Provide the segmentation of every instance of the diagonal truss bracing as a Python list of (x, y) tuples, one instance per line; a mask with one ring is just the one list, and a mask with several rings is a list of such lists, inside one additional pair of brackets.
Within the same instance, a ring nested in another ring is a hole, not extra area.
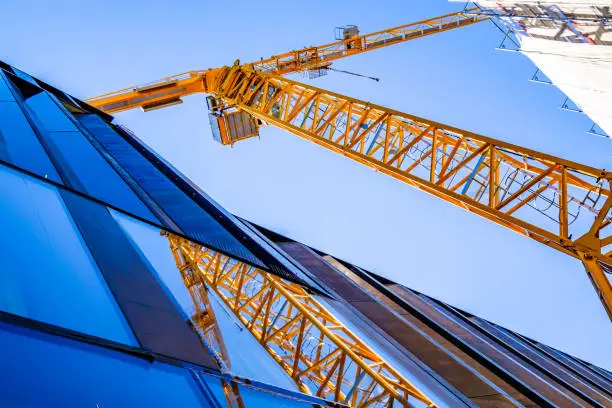
[(108, 113), (140, 107), (146, 110), (175, 105), (184, 96), (196, 93), (214, 94), (229, 106), (235, 106), (259, 119), (289, 131), (395, 178), (581, 260), (608, 314), (612, 320), (612, 287), (605, 273), (612, 273), (612, 236), (610, 230), (612, 199), (610, 192), (611, 173), (393, 110), (289, 80), (277, 75), (325, 66), (335, 59), (482, 21), (488, 17), (465, 11), (362, 36), (351, 36), (335, 43), (294, 51), (254, 63), (200, 71), (193, 71), (165, 78), (144, 86), (128, 88), (86, 100), (92, 105)]
[(581, 260), (608, 313), (612, 319), (612, 289), (605, 273), (612, 265), (612, 237), (610, 233), (612, 198), (609, 191), (612, 173), (445, 125), (287, 79), (236, 65), (216, 71), (207, 83), (207, 92), (265, 122), (286, 130), (413, 186)]
[(290, 375), (302, 391), (354, 407), (378, 407), (411, 406), (409, 399), (414, 398), (433, 407), (433, 402), (429, 399), (361, 340), (300, 285), (286, 281), (215, 251), (178, 237), (169, 235), (170, 246), (180, 271), (188, 270), (190, 276), (198, 275), (199, 283), (190, 287), (204, 292), (209, 288), (213, 290), (282, 368)]

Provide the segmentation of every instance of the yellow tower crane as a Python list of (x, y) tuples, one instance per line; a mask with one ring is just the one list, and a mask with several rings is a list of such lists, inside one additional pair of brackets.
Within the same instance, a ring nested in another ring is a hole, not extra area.
[[(257, 71), (272, 74), (281, 75), (310, 70), (326, 69), (333, 61), (353, 55), (359, 54), (415, 39), (485, 21), (489, 17), (477, 15), (477, 8), (462, 11), (359, 36), (359, 30), (354, 26), (345, 27), (341, 32), (342, 39), (325, 45), (309, 47), (277, 55), (244, 65)], [(197, 93), (208, 93), (205, 85), (213, 70), (191, 71), (163, 78), (148, 84), (127, 88), (85, 100), (91, 105), (109, 114), (140, 107), (145, 111), (181, 104), (181, 97)]]
[[(577, 163), (400, 112), (284, 78), (281, 74), (321, 68), (337, 59), (487, 20), (473, 9), (363, 35), (353, 35), (354, 30), (345, 30), (345, 39), (329, 44), (286, 53), (253, 63), (200, 71), (193, 71), (165, 78), (147, 85), (132, 87), (89, 99), (88, 103), (108, 113), (137, 108), (148, 110), (180, 103), (182, 97), (197, 92), (215, 96), (210, 101), (211, 110), (218, 118), (219, 139), (226, 145), (256, 135), (258, 126), (264, 123), (274, 125), (362, 163), (581, 260), (608, 314), (612, 320), (612, 288), (604, 273), (612, 271), (612, 237), (605, 228), (612, 222), (610, 190), (611, 172)], [(538, 197), (551, 204), (547, 212), (543, 212), (529, 204)], [(429, 172), (425, 178), (419, 170)]]
[[(341, 40), (322, 46), (301, 49), (256, 62), (175, 75), (146, 85), (132, 87), (89, 99), (89, 104), (110, 114), (139, 107), (146, 111), (179, 104), (182, 97), (196, 93), (207, 93), (214, 137), (225, 145), (257, 135), (260, 125), (272, 125), (311, 141), (528, 237), (581, 260), (606, 311), (612, 320), (612, 288), (605, 272), (612, 272), (612, 237), (608, 228), (612, 219), (611, 172), (574, 162), (287, 79), (281, 75), (295, 72), (327, 69), (333, 60), (487, 20), (473, 9), (363, 35), (353, 26), (343, 29)], [(432, 401), (366, 345), (299, 285), (293, 284), (211, 250), (178, 237), (168, 236), (175, 259), (192, 294), (202, 290), (201, 299), (206, 299), (206, 287), (214, 290), (303, 391), (322, 396), (353, 406), (392, 406), (396, 402), (403, 406), (410, 406), (409, 398), (415, 398), (433, 407)], [(302, 349), (303, 338), (311, 331), (334, 346), (330, 354), (318, 352), (307, 356)], [(355, 365), (350, 377), (340, 374), (348, 361)], [(534, 205), (535, 198), (547, 204), (543, 207)], [(246, 293), (246, 282), (257, 290)]]

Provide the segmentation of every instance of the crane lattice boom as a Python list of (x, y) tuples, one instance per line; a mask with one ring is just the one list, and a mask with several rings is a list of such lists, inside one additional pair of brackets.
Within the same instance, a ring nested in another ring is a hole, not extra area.
[(332, 43), (320, 46), (307, 48), (273, 56), (250, 64), (256, 70), (280, 75), (325, 66), (338, 59), (350, 56), (442, 32), (470, 25), (490, 18), (478, 13), (476, 8), (461, 11), (432, 18), (363, 35), (348, 35), (346, 28), (343, 39)]
[(612, 319), (612, 290), (604, 271), (612, 268), (612, 238), (610, 231), (612, 197), (609, 190), (612, 173), (404, 113), (277, 76), (255, 71), (247, 67), (236, 66), (217, 71), (209, 78), (207, 91), (226, 103), (267, 123), (279, 127), (395, 178), (519, 233), (582, 260), (608, 314)]

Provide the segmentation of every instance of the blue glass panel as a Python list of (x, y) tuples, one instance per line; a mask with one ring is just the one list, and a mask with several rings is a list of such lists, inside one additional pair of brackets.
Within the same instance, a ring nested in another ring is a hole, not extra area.
[(79, 407), (99, 408), (122, 407), (170, 407), (193, 408), (210, 407), (187, 370), (157, 362), (152, 362), (98, 347), (18, 327), (0, 323), (0, 365), (2, 372), (0, 384), (0, 406), (5, 408), (40, 407), (50, 408)]
[(60, 194), (72, 216), (100, 269), (129, 322), (140, 344), (153, 352), (212, 368), (218, 367), (202, 343), (197, 334), (187, 323), (162, 287), (157, 281), (146, 263), (142, 261), (138, 252), (133, 246), (119, 226), (105, 207), (73, 193), (61, 190)]
[(17, 166), (59, 183), (61, 180), (34, 132), (27, 121), (19, 106), (14, 102), (5, 102), (0, 104), (0, 158), (9, 162)]
[(1, 250), (0, 265), (0, 310), (130, 345), (136, 345), (136, 341), (90, 254), (56, 189), (49, 185), (0, 166), (0, 184), (3, 190), (10, 193), (0, 195), (0, 246)]
[(66, 173), (77, 189), (82, 189), (87, 193), (96, 198), (113, 205), (121, 209), (156, 223), (156, 218), (138, 197), (135, 193), (86, 138), (81, 132), (50, 132), (45, 135), (53, 146), (52, 150), (55, 160), (61, 162), (60, 168)]
[(7, 84), (4, 73), (0, 70), (0, 101), (14, 101), (14, 97)]
[(26, 99), (25, 103), (31, 110), (44, 128), (48, 131), (76, 131), (78, 130), (75, 124), (71, 121), (63, 110), (53, 101), (51, 96), (46, 92), (41, 92)]

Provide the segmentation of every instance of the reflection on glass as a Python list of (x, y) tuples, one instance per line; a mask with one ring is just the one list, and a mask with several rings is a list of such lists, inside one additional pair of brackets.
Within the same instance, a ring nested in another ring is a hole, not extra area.
[(12, 67), (13, 72), (19, 77), (35, 85), (37, 85), (37, 84), (34, 78), (28, 74), (14, 67)]
[[(208, 294), (197, 275), (186, 269), (179, 271), (174, 262), (168, 246), (167, 240), (161, 236), (159, 230), (139, 222), (115, 211), (111, 212), (139, 252), (143, 261), (150, 265), (149, 269), (156, 272), (156, 278), (186, 319), (191, 321), (204, 343), (216, 358), (218, 362), (225, 371), (229, 371), (231, 367), (231, 361)], [(164, 279), (159, 270), (171, 272), (172, 280)], [(155, 255), (152, 261), (144, 254), (144, 250)]]
[(188, 371), (181, 368), (130, 356), (125, 354), (78, 342), (0, 323), (0, 359), (3, 375), (0, 384), (0, 407), (81, 407), (100, 408), (123, 407), (165, 407), (198, 408), (211, 406), (204, 398)]
[(60, 178), (34, 132), (27, 121), (23, 113), (16, 102), (5, 102), (0, 104), (0, 142), (0, 158), (10, 163), (56, 182), (61, 182)]
[(71, 121), (58, 105), (53, 101), (51, 96), (46, 92), (41, 92), (25, 100), (25, 103), (32, 111), (36, 117), (47, 131), (77, 131), (75, 124)]
[(231, 360), (222, 335), (209, 295), (205, 286), (197, 272), (190, 268), (186, 268), (180, 271), (185, 286), (188, 290), (191, 297), (194, 310), (190, 317), (195, 328), (202, 339), (217, 358), (224, 371), (231, 371)]
[[(208, 297), (224, 342), (228, 358), (231, 363), (230, 372), (235, 375), (254, 379), (287, 389), (297, 391), (298, 387), (295, 383), (233, 314), (223, 304), (214, 292), (210, 291)], [(135, 245), (157, 273), (161, 284), (169, 291), (179, 307), (187, 317), (192, 318), (197, 310), (186, 286), (178, 269), (167, 239), (160, 234), (158, 229), (119, 213), (112, 212), (114, 216)]]
[(115, 301), (55, 188), (0, 166), (0, 184), (4, 190), (11, 193), (0, 195), (0, 246), (2, 253), (0, 257), (0, 310), (100, 337), (131, 345), (137, 344)]
[(262, 408), (267, 408), (273, 406), (279, 408), (305, 408), (307, 407), (312, 408), (314, 404), (294, 399), (284, 398), (274, 394), (260, 390), (254, 389), (249, 387), (241, 386), (240, 389), (240, 394), (245, 404), (245, 407)]

